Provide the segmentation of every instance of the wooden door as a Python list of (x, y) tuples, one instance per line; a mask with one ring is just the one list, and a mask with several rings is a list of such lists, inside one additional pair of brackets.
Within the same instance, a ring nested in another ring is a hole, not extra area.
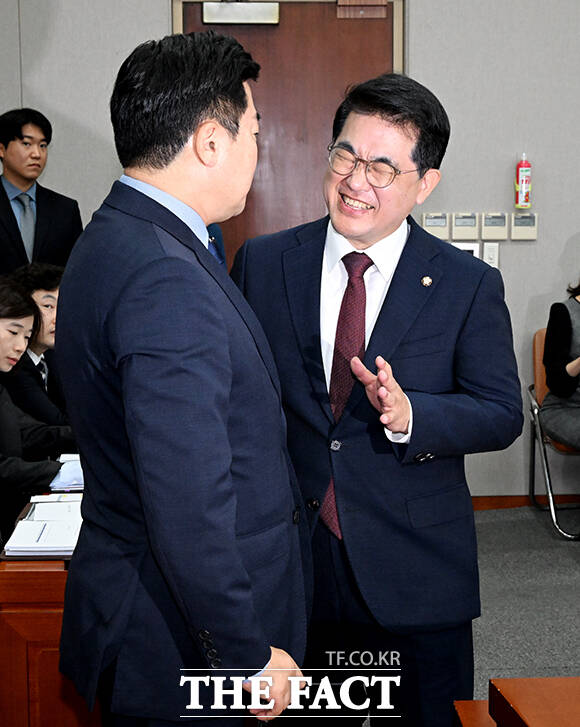
[[(212, 29), (219, 33), (234, 36), (262, 67), (258, 83), (253, 86), (255, 104), (262, 118), (259, 142), (259, 163), (244, 213), (222, 225), (229, 266), (236, 252), (245, 239), (296, 225), (323, 216), (326, 212), (322, 194), (322, 179), (327, 163), (327, 146), (331, 141), (332, 119), (347, 87), (391, 70), (393, 66), (393, 25), (391, 4), (387, 5), (385, 18), (368, 17), (374, 8), (346, 8), (330, 2), (280, 2), (280, 25), (207, 25), (202, 22), (201, 2), (183, 2), (183, 31), (188, 32)], [(339, 14), (357, 14), (356, 18), (338, 18)]]

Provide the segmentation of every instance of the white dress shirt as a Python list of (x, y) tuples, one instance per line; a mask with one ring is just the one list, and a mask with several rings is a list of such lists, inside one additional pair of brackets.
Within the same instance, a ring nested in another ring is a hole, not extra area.
[[(352, 252), (364, 252), (373, 262), (364, 275), (366, 294), (365, 325), (365, 348), (367, 347), (378, 316), (386, 296), (394, 273), (407, 240), (409, 232), (409, 224), (404, 219), (399, 228), (389, 235), (363, 251), (356, 250), (347, 239), (338, 233), (329, 221), (322, 264), (320, 310), (321, 351), (327, 387), (329, 390), (336, 332), (341, 304), (348, 280), (348, 275), (341, 258)], [(396, 434), (385, 429), (386, 436), (395, 443), (406, 443), (410, 440), (412, 424), (412, 410), (407, 434)]]

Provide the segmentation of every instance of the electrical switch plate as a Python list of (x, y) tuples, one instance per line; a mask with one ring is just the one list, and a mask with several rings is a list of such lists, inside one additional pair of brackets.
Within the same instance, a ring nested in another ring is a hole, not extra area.
[(452, 213), (451, 236), (453, 240), (478, 240), (478, 214), (474, 212), (469, 212), (465, 213)]
[(504, 212), (496, 212), (492, 213), (481, 213), (481, 240), (506, 240), (508, 236), (508, 215)]
[(483, 242), (483, 260), (491, 266), (497, 268), (499, 267), (499, 242)]
[(538, 213), (525, 212), (527, 213), (512, 213), (511, 218), (511, 240), (537, 240)]
[(444, 212), (442, 213), (422, 213), (422, 228), (439, 239), (448, 240), (450, 235), (450, 227), (449, 214)]

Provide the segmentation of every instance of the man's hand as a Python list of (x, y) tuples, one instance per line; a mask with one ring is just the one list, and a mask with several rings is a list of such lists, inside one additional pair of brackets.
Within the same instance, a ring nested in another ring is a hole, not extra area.
[[(272, 677), (272, 684), (269, 690), (270, 699), (275, 700), (272, 709), (253, 709), (249, 710), (258, 720), (269, 721), (280, 715), (288, 705), (291, 697), (289, 676), (302, 676), (302, 672), (291, 656), (284, 650), (271, 646), (271, 658), (266, 667), (259, 678)], [(252, 688), (249, 682), (243, 686), (248, 692)]]
[(380, 422), (393, 433), (408, 433), (408, 429), (410, 417), (410, 408), (408, 399), (392, 374), (391, 366), (379, 355), (375, 361), (377, 368), (377, 375), (371, 373), (357, 356), (351, 360), (351, 371), (364, 386), (370, 403), (380, 414)]

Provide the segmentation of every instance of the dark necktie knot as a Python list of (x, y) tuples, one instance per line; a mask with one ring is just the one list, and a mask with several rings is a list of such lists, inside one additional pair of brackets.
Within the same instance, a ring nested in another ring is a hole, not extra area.
[(364, 253), (353, 252), (345, 255), (342, 259), (342, 261), (348, 273), (349, 279), (361, 279), (366, 271), (373, 263), (372, 259)]

